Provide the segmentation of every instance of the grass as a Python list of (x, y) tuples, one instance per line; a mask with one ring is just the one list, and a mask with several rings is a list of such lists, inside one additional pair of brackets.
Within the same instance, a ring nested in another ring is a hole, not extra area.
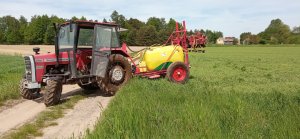
[(0, 106), (7, 100), (11, 99), (15, 99), (20, 98), (19, 91), (19, 82), (22, 77), (22, 75), (24, 72), (24, 62), (23, 58), (19, 55), (18, 56), (0, 55)]
[(132, 79), (129, 84), (122, 88), (111, 103), (97, 124), (94, 131), (88, 134), (86, 138), (155, 138), (300, 138), (300, 47), (208, 47), (206, 54), (194, 53), (190, 53), (190, 61), (192, 66), (190, 79), (188, 83), (184, 85), (180, 85), (168, 82), (166, 79), (152, 80), (137, 78)]
[(57, 123), (53, 121), (64, 116), (64, 111), (67, 109), (72, 109), (77, 102), (85, 97), (82, 92), (82, 94), (73, 96), (68, 100), (65, 101), (65, 102), (55, 106), (51, 107), (45, 111), (44, 111), (37, 116), (36, 120), (30, 123), (28, 123), (22, 126), (15, 131), (13, 131), (3, 137), (5, 139), (23, 139), (36, 137), (41, 136), (43, 135), (42, 130), (44, 128), (49, 126), (53, 126), (57, 125)]

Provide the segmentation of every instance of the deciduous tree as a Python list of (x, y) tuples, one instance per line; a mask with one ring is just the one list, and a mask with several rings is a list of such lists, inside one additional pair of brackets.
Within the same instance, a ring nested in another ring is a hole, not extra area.
[(44, 37), (48, 27), (49, 23), (51, 22), (48, 16), (46, 15), (38, 16), (40, 15), (36, 15), (31, 18), (31, 22), (27, 28), (25, 32), (25, 41), (29, 44), (43, 44)]
[(157, 43), (157, 34), (156, 30), (154, 26), (150, 25), (151, 26), (145, 26), (140, 29), (137, 33), (138, 35), (136, 40), (138, 45), (147, 46), (155, 44), (156, 41)]
[(269, 43), (274, 44), (280, 44), (289, 42), (287, 40), (287, 38), (291, 35), (291, 31), (288, 25), (284, 24), (280, 19), (275, 19), (271, 21), (270, 25), (266, 28), (264, 32), (260, 33), (260, 37), (265, 40)]

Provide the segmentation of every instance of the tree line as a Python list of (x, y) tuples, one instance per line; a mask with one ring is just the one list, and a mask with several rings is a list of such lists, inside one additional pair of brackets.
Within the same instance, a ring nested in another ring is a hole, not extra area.
[[(23, 15), (18, 19), (9, 15), (7, 16), (0, 17), (0, 44), (48, 44), (54, 44), (54, 38), (55, 32), (53, 27), (53, 23), (63, 23), (70, 20), (88, 20), (83, 16), (79, 18), (74, 16), (70, 19), (66, 19), (58, 17), (54, 15), (50, 16), (46, 15), (35, 15), (31, 17), (30, 22)], [(130, 18), (128, 19), (124, 16), (116, 11), (113, 11), (110, 17), (111, 19), (108, 20), (104, 18), (101, 22), (114, 22), (118, 24), (123, 28), (128, 29), (128, 30), (120, 33), (121, 42), (125, 42), (129, 45), (141, 45), (141, 46), (157, 44), (163, 44), (167, 40), (169, 36), (174, 30), (176, 25), (176, 21), (171, 18), (167, 22), (165, 18), (150, 17), (146, 22), (141, 21), (135, 18)], [(215, 43), (216, 39), (220, 37), (223, 37), (223, 33), (219, 31), (205, 30), (192, 30), (188, 31), (188, 35), (194, 34), (196, 32), (201, 32), (207, 36), (209, 43)], [(97, 21), (96, 19), (91, 21)]]
[(240, 40), (241, 44), (300, 44), (300, 26), (296, 27), (295, 27), (292, 29), (287, 25), (283, 23), (280, 19), (275, 19), (273, 20), (272, 20), (269, 26), (263, 31), (257, 34), (253, 34), (250, 32), (245, 32), (240, 35)]

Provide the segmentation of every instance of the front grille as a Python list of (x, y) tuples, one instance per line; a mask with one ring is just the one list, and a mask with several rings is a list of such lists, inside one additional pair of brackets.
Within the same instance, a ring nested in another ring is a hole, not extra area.
[(25, 64), (25, 72), (26, 78), (28, 81), (32, 81), (32, 75), (31, 62), (29, 56), (25, 56), (24, 58)]

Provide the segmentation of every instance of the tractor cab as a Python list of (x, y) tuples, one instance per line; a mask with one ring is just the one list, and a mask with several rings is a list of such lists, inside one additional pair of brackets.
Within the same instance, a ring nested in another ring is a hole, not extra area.
[[(90, 22), (84, 21), (73, 21), (75, 22), (70, 22), (60, 25), (58, 28), (56, 40), (56, 55), (57, 59), (56, 61), (60, 61), (60, 56), (62, 59), (66, 59), (66, 57), (63, 57), (63, 54), (67, 53), (67, 58), (69, 62), (69, 66), (71, 78), (81, 78), (84, 76), (93, 76), (104, 77), (108, 63), (112, 48), (120, 48), (120, 45), (117, 31), (119, 27), (115, 24), (105, 23)], [(59, 66), (59, 62), (57, 63)]]

